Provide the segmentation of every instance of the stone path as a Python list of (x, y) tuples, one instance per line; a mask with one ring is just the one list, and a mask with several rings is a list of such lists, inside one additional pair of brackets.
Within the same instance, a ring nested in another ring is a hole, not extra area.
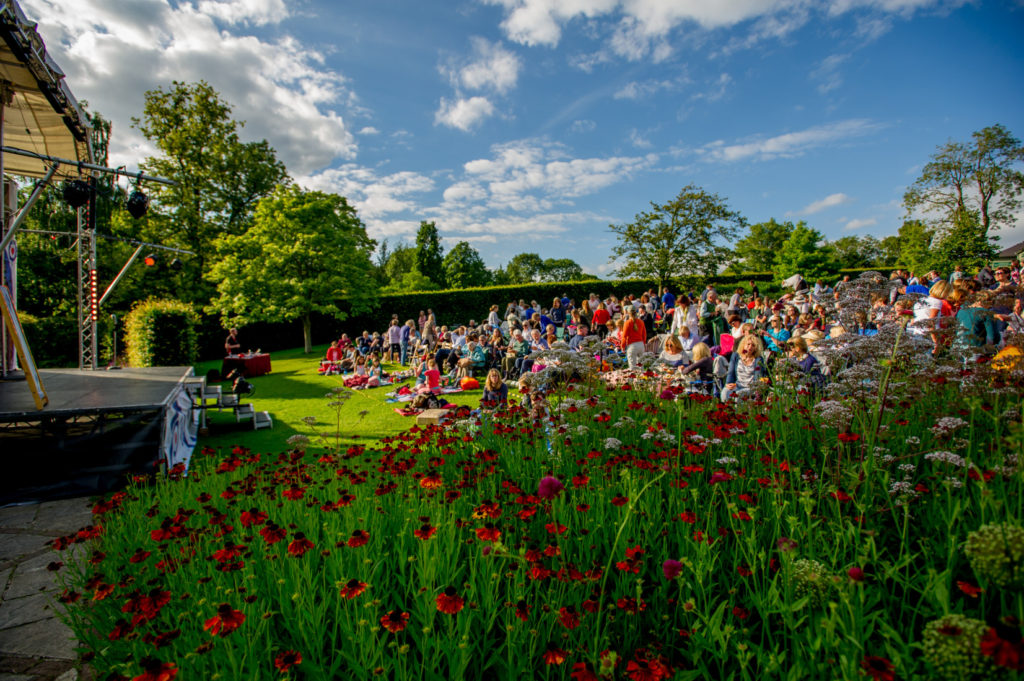
[(47, 570), (49, 563), (60, 559), (47, 544), (52, 538), (72, 533), (91, 522), (91, 505), (87, 499), (79, 498), (4, 508), (0, 509), (0, 632), (0, 681), (85, 681), (94, 678), (88, 668), (82, 669), (75, 651), (77, 643), (70, 629), (57, 618), (57, 597), (63, 588), (58, 581), (58, 574)]

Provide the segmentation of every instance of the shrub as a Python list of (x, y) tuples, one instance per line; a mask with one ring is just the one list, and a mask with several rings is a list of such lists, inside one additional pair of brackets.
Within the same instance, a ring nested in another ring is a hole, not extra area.
[(136, 367), (190, 365), (196, 361), (198, 353), (197, 332), (198, 317), (192, 307), (179, 301), (150, 299), (136, 304), (125, 319), (125, 342), (129, 364)]
[(78, 334), (77, 323), (74, 317), (59, 316), (39, 317), (20, 311), (18, 315), (35, 362), (38, 368), (74, 367), (78, 365)]

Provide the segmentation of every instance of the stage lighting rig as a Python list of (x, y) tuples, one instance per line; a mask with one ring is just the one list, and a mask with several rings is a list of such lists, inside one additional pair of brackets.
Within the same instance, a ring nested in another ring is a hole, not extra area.
[(79, 179), (73, 179), (65, 182), (63, 186), (62, 195), (65, 202), (73, 209), (77, 209), (83, 206), (89, 201), (92, 189), (88, 183)]
[(145, 256), (143, 260), (144, 264), (148, 267), (154, 267), (157, 263), (157, 255), (152, 253)]
[(136, 188), (129, 196), (126, 202), (126, 209), (132, 217), (137, 219), (143, 217), (147, 212), (149, 205), (149, 200), (148, 196)]
[(169, 266), (172, 270), (179, 271), (183, 268), (183, 262), (179, 258), (175, 258), (171, 261)]

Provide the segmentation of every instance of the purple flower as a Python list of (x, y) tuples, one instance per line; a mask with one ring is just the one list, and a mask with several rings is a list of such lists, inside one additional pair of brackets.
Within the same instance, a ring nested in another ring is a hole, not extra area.
[(786, 537), (782, 537), (777, 540), (777, 546), (779, 550), (784, 553), (795, 550), (798, 545), (796, 541), (792, 539)]
[(564, 485), (557, 479), (551, 476), (546, 476), (540, 480), (538, 488), (538, 496), (544, 499), (551, 499), (558, 495), (564, 488)]
[(668, 559), (663, 562), (662, 568), (664, 575), (667, 580), (671, 580), (677, 577), (682, 572), (683, 565), (680, 561), (672, 559)]

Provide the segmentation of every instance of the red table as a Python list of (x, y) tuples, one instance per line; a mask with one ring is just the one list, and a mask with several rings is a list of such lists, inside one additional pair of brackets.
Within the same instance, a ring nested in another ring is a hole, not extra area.
[(221, 375), (226, 376), (231, 371), (239, 368), (245, 377), (251, 377), (263, 375), (271, 372), (271, 362), (269, 353), (259, 353), (261, 354), (231, 355), (225, 357), (222, 363)]

